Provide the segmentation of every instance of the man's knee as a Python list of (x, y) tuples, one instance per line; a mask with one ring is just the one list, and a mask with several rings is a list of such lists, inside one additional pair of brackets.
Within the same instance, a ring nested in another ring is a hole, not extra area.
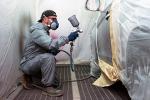
[(44, 62), (55, 62), (56, 60), (54, 55), (47, 53), (42, 55), (42, 60), (44, 60)]
[(20, 68), (24, 74), (30, 75), (30, 71), (29, 68), (28, 68), (24, 66), (25, 67), (22, 67)]

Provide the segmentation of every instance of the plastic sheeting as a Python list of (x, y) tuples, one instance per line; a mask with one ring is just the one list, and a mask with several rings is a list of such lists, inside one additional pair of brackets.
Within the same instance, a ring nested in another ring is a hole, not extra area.
[[(100, 12), (101, 10), (101, 15), (100, 13), (97, 21), (96, 19), (95, 29), (96, 27), (96, 41), (95, 39), (96, 47), (94, 48), (97, 48), (97, 55), (95, 55), (95, 58), (98, 58), (98, 62), (96, 63), (98, 63), (101, 70), (101, 75), (98, 80), (97, 79), (94, 83), (94, 85), (101, 86), (103, 87), (112, 85), (118, 78), (118, 75), (117, 68), (112, 65), (115, 63), (112, 63), (112, 50), (110, 32), (109, 27), (110, 29), (109, 24), (109, 13), (106, 11), (109, 11), (110, 7), (109, 5), (111, 4), (111, 0), (107, 1), (102, 1), (104, 0), (100, 1), (98, 2), (100, 2), (99, 7)], [(92, 0), (91, 0), (92, 4), (91, 2), (91, 9), (89, 8), (91, 10), (93, 10), (92, 6), (93, 4)], [(90, 0), (88, 0), (89, 4), (90, 6)], [(91, 43), (91, 45), (94, 45), (94, 43)], [(91, 70), (93, 68), (95, 68), (91, 66)], [(94, 3), (96, 3), (95, 1)], [(93, 29), (94, 31), (94, 28)]]
[[(123, 83), (127, 89), (130, 96), (132, 100), (149, 100), (150, 96), (150, 54), (149, 56), (150, 50), (150, 44), (149, 46), (150, 38), (150, 21), (149, 23), (150, 17), (150, 13), (149, 15), (150, 7), (150, 3), (146, 0), (135, 0), (113, 0), (110, 11), (110, 40), (111, 44), (112, 60), (112, 67), (115, 68), (119, 76), (119, 78)], [(105, 66), (107, 67), (110, 66), (111, 68), (111, 64), (108, 63), (109, 59), (105, 59), (105, 63), (100, 64), (101, 69), (104, 69), (101, 67)], [(105, 81), (103, 81), (106, 86), (107, 83), (108, 85), (113, 81), (106, 81), (107, 77), (100, 76), (103, 77)], [(104, 55), (99, 55), (100, 61), (100, 63), (103, 56)], [(98, 42), (103, 44), (104, 40), (102, 41), (103, 40), (99, 41)], [(108, 76), (109, 73), (106, 71), (105, 75)], [(102, 48), (99, 48), (99, 53), (100, 53)], [(110, 47), (106, 43), (106, 47)], [(101, 83), (96, 83), (101, 85), (103, 84)], [(98, 33), (101, 34), (103, 33)], [(106, 53), (105, 56), (107, 55)]]
[(131, 96), (131, 99), (136, 100), (149, 100), (150, 96), (150, 54), (149, 56), (150, 50), (149, 51), (150, 45), (149, 46), (150, 39), (150, 21), (149, 23), (150, 17), (150, 12), (149, 14), (150, 8), (150, 4), (148, 0), (141, 0), (135, 1), (126, 0), (122, 0), (118, 1), (114, 1), (112, 7), (112, 24), (116, 22), (115, 28), (113, 24), (112, 29), (115, 30), (112, 34), (116, 37), (116, 40), (115, 40), (118, 45), (116, 49), (117, 49), (118, 53), (115, 58), (114, 60), (118, 63), (120, 72), (119, 74), (122, 81), (127, 88), (130, 96)]
[(106, 12), (110, 9), (106, 9), (105, 12), (106, 13), (101, 13), (101, 14), (98, 21), (97, 22), (97, 40), (98, 56), (97, 54), (99, 62), (98, 63), (100, 67), (102, 73), (101, 74), (100, 78), (96, 81), (95, 80), (94, 85), (102, 86), (102, 87), (106, 86), (110, 86), (111, 85), (118, 79), (118, 74), (117, 76), (116, 69), (111, 65), (113, 65), (112, 62), (112, 53), (111, 42), (110, 38), (109, 21), (107, 17), (106, 18), (107, 14)]
[(34, 15), (35, 4), (34, 6), (34, 1), (26, 0), (27, 1), (13, 0), (2, 0), (0, 3), (0, 14), (1, 12), (0, 21), (0, 97), (7, 97), (11, 89), (16, 83), (16, 79), (22, 75), (20, 71), (18, 70), (19, 66), (22, 49), (22, 45), (23, 41), (22, 42), (23, 36), (23, 35), (27, 30), (28, 27), (31, 23), (32, 17), (30, 17)]

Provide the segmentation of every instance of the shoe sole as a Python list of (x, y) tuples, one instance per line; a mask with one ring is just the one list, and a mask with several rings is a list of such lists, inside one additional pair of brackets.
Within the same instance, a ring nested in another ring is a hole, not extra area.
[(45, 88), (43, 88), (35, 84), (32, 84), (32, 86), (33, 86), (41, 90), (42, 90), (42, 94), (50, 96), (57, 97), (63, 96), (63, 93), (52, 93), (45, 90)]

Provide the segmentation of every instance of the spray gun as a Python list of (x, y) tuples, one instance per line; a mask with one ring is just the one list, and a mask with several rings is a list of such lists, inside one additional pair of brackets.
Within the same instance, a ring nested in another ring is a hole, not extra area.
[(83, 32), (79, 27), (79, 23), (76, 17), (76, 15), (74, 15), (68, 18), (68, 19), (72, 25), (72, 26), (76, 28), (75, 32), (83, 33), (81, 32)]
[[(83, 31), (80, 29), (78, 19), (77, 21), (76, 15), (74, 15), (68, 18), (68, 19), (72, 25), (72, 26), (76, 28), (76, 30), (74, 32), (82, 33)], [(72, 43), (74, 42), (70, 42), (70, 51), (71, 59), (72, 57), (72, 53), (74, 44)], [(74, 64), (73, 59), (72, 59), (71, 60), (71, 68), (73, 72), (74, 70)]]

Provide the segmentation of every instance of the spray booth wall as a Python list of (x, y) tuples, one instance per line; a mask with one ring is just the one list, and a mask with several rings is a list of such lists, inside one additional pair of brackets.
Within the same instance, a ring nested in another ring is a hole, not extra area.
[(18, 69), (19, 68), (19, 64), (22, 51), (22, 41), (23, 43), (22, 37), (25, 32), (26, 32), (28, 27), (31, 23), (32, 18), (34, 17), (35, 7), (34, 1), (28, 0), (21, 1), (19, 0), (2, 0), (0, 4), (0, 14), (1, 12), (0, 21), (0, 61), (0, 96), (6, 96), (9, 90), (16, 81), (16, 80), (21, 74)]
[[(41, 14), (44, 10), (49, 9), (55, 10), (58, 16), (58, 20), (60, 24), (59, 28), (55, 33), (59, 35), (63, 35), (67, 36), (74, 28), (73, 28), (68, 20), (68, 17), (72, 16), (74, 14), (76, 15), (80, 23), (80, 27), (82, 28), (84, 32), (80, 34), (79, 38), (75, 41), (74, 51), (73, 52), (73, 56), (75, 63), (80, 63), (84, 61), (89, 61), (91, 58), (91, 45), (90, 36), (92, 32), (92, 26), (96, 23), (94, 22), (97, 18), (98, 13), (96, 12), (85, 11), (85, 4), (86, 0), (74, 0), (2, 0), (0, 3), (0, 11), (1, 15), (0, 22), (0, 44), (1, 42), (0, 49), (0, 97), (6, 97), (8, 93), (13, 86), (15, 83), (16, 85), (16, 81), (22, 74), (21, 70), (20, 72), (19, 70), (19, 66), (20, 60), (22, 55), (24, 38), (29, 35), (27, 33), (30, 25), (34, 23), (39, 19)], [(55, 58), (57, 58), (59, 62), (61, 62), (65, 63), (69, 61), (69, 57), (66, 55), (62, 53), (61, 53)], [(69, 45), (65, 45), (67, 46), (60, 48), (69, 51)]]

